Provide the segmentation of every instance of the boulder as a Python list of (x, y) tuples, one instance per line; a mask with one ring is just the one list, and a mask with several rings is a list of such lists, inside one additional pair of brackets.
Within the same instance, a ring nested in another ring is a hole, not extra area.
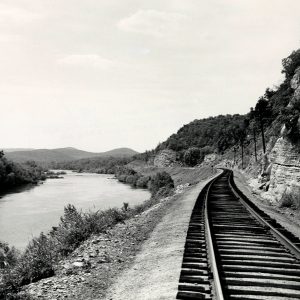
[(205, 155), (204, 159), (204, 163), (211, 163), (217, 160), (217, 154), (213, 153)]

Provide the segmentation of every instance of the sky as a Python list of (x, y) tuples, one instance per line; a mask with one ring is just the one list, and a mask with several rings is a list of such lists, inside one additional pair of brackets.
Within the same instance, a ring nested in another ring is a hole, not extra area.
[(105, 0), (0, 0), (0, 146), (4, 148), (20, 147), (25, 148), (43, 148), (74, 147), (85, 150), (99, 152), (121, 147), (129, 147), (139, 151), (154, 148), (182, 126), (196, 119), (222, 114), (247, 113), (267, 88), (277, 86), (282, 79), (281, 60), (300, 47), (300, 0)]

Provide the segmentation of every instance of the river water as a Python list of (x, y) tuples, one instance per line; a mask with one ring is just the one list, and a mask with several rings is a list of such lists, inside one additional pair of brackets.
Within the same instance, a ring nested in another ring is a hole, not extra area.
[(113, 179), (113, 175), (104, 175), (85, 173), (73, 173), (68, 170), (66, 175), (62, 175), (64, 179), (47, 179), (43, 184), (33, 187), (27, 187), (0, 197), (0, 240), (7, 242), (12, 246), (23, 249), (32, 238), (39, 235), (40, 232), (48, 232), (52, 227), (57, 225), (61, 216), (63, 215), (63, 208), (69, 203), (84, 211), (91, 210), (105, 209), (115, 207), (122, 207), (123, 202), (128, 202), (131, 207), (150, 198), (150, 193), (146, 190), (134, 189)]

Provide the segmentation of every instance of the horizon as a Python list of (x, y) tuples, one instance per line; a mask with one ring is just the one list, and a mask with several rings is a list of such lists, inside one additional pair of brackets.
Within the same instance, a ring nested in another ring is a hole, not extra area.
[(270, 5), (269, 1), (247, 0), (242, 2), (221, 0), (202, 3), (198, 1), (162, 0), (147, 1), (143, 0), (125, 0), (120, 3), (114, 0), (76, 2), (69, 0), (54, 1), (23, 0), (5, 1), (0, 2), (0, 48), (2, 67), (0, 71), (1, 80), (0, 89), (0, 132), (4, 148), (21, 148), (50, 149), (70, 147), (92, 152), (103, 152), (118, 148), (130, 148), (140, 152), (153, 149), (184, 125), (194, 120), (222, 114), (246, 114), (267, 88), (277, 86), (283, 78), (281, 72), (281, 60), (300, 47), (300, 20), (298, 16), (300, 2), (295, 0), (276, 0)]
[(77, 147), (67, 146), (67, 147), (49, 148), (32, 148), (14, 147), (1, 147), (0, 150), (7, 151), (7, 152), (20, 151), (25, 151), (44, 150), (54, 150), (67, 149), (71, 149), (93, 153), (103, 153), (113, 151), (113, 150), (126, 149), (132, 150), (138, 153), (141, 153), (134, 149), (127, 147), (119, 147), (102, 151), (101, 152), (97, 151), (88, 151)]

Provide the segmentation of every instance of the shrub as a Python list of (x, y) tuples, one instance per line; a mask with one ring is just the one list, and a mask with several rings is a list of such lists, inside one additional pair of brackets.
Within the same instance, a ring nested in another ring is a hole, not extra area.
[(20, 292), (20, 286), (31, 283), (43, 278), (46, 278), (54, 275), (55, 248), (50, 238), (41, 233), (39, 237), (32, 240), (27, 247), (24, 252), (20, 257), (13, 267), (9, 268), (4, 272), (2, 280), (2, 284), (0, 287), (0, 299), (22, 299), (13, 294)]
[(139, 188), (148, 188), (148, 184), (149, 184), (151, 178), (148, 176), (142, 176), (137, 180), (136, 185)]
[(295, 187), (286, 190), (282, 196), (279, 206), (282, 207), (289, 207), (295, 209), (300, 209), (300, 186), (293, 186)]
[(20, 254), (19, 253), (14, 247), (10, 248), (6, 243), (0, 241), (0, 269), (8, 268), (9, 267), (15, 265), (17, 261)]
[(58, 250), (60, 254), (65, 255), (71, 252), (77, 247), (79, 246), (82, 241), (86, 239), (87, 235), (82, 213), (77, 210), (74, 205), (68, 204), (64, 209), (64, 216), (61, 218), (59, 226), (53, 231), (51, 233), (57, 241), (59, 246)]
[(158, 173), (151, 178), (150, 185), (150, 190), (153, 196), (155, 196), (161, 188), (162, 188), (166, 189), (164, 190), (170, 192), (174, 187), (174, 182), (172, 178), (167, 172), (163, 171)]
[(117, 177), (119, 181), (125, 183), (126, 181), (127, 175), (120, 175)]
[(136, 186), (136, 183), (139, 177), (139, 175), (137, 174), (133, 174), (135, 175), (128, 175), (126, 178), (126, 183), (132, 185), (132, 186)]
[(30, 242), (21, 258), (16, 266), (16, 268), (22, 276), (22, 284), (25, 284), (36, 281), (43, 278), (46, 278), (54, 274), (54, 264), (56, 256), (54, 249), (54, 245), (52, 241), (49, 237), (42, 233), (41, 233), (39, 237), (35, 238)]

